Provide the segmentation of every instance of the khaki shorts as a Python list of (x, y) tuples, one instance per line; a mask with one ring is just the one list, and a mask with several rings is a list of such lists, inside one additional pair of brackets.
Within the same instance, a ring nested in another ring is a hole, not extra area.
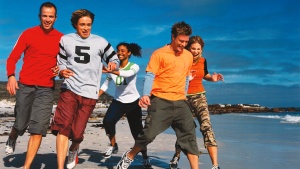
[(45, 137), (50, 123), (50, 119), (52, 111), (54, 98), (54, 92), (53, 88), (36, 86), (30, 85), (30, 86), (19, 83), (19, 88), (16, 94), (16, 102), (14, 111), (15, 115), (15, 121), (13, 127), (18, 131), (18, 135), (23, 135), (27, 128), (29, 133), (34, 134), (40, 134)]
[(174, 130), (176, 134), (177, 138), (177, 142), (181, 149), (186, 155), (188, 152), (192, 154), (199, 155), (199, 152), (196, 139), (195, 127), (196, 127), (192, 114), (187, 101), (183, 100), (175, 101), (171, 101), (159, 98), (154, 96), (155, 97), (151, 97), (151, 104), (148, 108), (148, 116), (146, 117), (145, 124), (143, 131), (136, 140), (135, 145), (140, 147), (143, 150), (145, 150), (147, 145), (153, 141), (157, 135), (168, 129), (171, 125)]

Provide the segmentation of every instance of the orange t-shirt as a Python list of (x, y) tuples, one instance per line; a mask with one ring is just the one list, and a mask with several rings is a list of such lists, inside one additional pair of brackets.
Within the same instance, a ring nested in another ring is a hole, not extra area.
[(184, 50), (179, 56), (175, 56), (174, 51), (167, 45), (155, 51), (152, 55), (146, 69), (147, 72), (152, 72), (155, 76), (152, 88), (151, 94), (164, 99), (173, 101), (186, 99), (185, 90), (186, 83), (186, 79), (189, 74), (192, 65), (193, 59), (192, 54), (188, 51), (184, 49)]
[(194, 94), (198, 93), (205, 92), (204, 85), (203, 87), (202, 81), (203, 77), (205, 77), (208, 73), (206, 63), (206, 59), (202, 57), (201, 57), (198, 62), (197, 64), (193, 65), (191, 69), (192, 75), (194, 77), (193, 79), (189, 81), (188, 94)]

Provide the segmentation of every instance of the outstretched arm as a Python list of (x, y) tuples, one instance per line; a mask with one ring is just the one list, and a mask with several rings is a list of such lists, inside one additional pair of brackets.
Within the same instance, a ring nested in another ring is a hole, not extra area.
[(224, 78), (222, 74), (218, 73), (215, 72), (213, 75), (207, 74), (204, 78), (205, 80), (215, 82), (220, 81), (224, 81)]

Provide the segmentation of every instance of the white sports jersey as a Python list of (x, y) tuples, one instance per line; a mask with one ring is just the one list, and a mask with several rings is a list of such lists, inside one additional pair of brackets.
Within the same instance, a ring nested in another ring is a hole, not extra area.
[(93, 99), (98, 99), (98, 94), (100, 86), (100, 82), (102, 73), (103, 62), (107, 63), (110, 62), (115, 62), (119, 67), (119, 60), (114, 50), (108, 42), (102, 37), (92, 34), (87, 38), (83, 39), (76, 33), (73, 33), (62, 36), (60, 43), (60, 51), (57, 57), (60, 70), (69, 69), (74, 72), (73, 76), (69, 78), (65, 78), (61, 87), (62, 88), (66, 88), (79, 95), (85, 97)]
[(119, 101), (123, 103), (131, 103), (137, 100), (140, 96), (136, 87), (137, 73), (139, 71), (139, 67), (137, 64), (131, 63), (129, 62), (124, 68), (120, 68), (119, 70), (120, 74), (119, 76), (111, 73), (107, 74), (107, 77), (104, 83), (102, 84), (101, 89), (104, 91), (106, 91), (108, 87), (111, 80), (113, 80), (116, 86), (115, 95), (114, 99)]

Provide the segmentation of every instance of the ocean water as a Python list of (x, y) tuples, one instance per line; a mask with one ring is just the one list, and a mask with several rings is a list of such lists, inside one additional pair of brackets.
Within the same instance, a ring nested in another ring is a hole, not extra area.
[(222, 168), (235, 169), (241, 168), (246, 169), (273, 169), (296, 168), (300, 168), (300, 112), (293, 113), (289, 112), (287, 113), (266, 113), (244, 114), (235, 114), (215, 115), (211, 116), (211, 119), (217, 140), (219, 144), (219, 163)]
[[(300, 112), (290, 113), (245, 113), (233, 114), (211, 115), (211, 120), (217, 141), (219, 146), (218, 151), (219, 164), (222, 169), (275, 169), (300, 168)], [(198, 145), (200, 150), (204, 152), (204, 153), (200, 155), (200, 167), (203, 169), (211, 168), (211, 162), (206, 150), (202, 142)], [(184, 156), (179, 164), (180, 168), (188, 167), (188, 161)], [(202, 135), (199, 130), (199, 125), (197, 120), (195, 120), (197, 125), (196, 133), (198, 138), (202, 138)], [(173, 134), (175, 133), (169, 128), (166, 132)]]

